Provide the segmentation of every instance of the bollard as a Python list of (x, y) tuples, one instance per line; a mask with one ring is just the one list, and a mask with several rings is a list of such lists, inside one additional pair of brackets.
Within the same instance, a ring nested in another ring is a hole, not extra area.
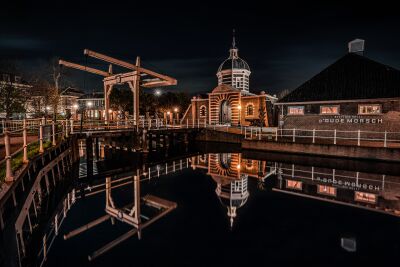
[(52, 121), (52, 145), (55, 146), (56, 144), (56, 134), (55, 123), (56, 122)]
[(43, 153), (44, 152), (43, 145), (43, 124), (44, 123), (40, 122), (39, 131), (39, 153)]
[(27, 149), (27, 134), (26, 119), (24, 119), (23, 122), (23, 163), (27, 163), (28, 162)]
[(5, 181), (8, 182), (12, 182), (13, 180), (12, 168), (11, 163), (11, 158), (10, 143), (10, 139), (9, 135), (8, 128), (4, 128), (5, 147), (6, 157), (5, 155), (6, 163), (6, 174)]

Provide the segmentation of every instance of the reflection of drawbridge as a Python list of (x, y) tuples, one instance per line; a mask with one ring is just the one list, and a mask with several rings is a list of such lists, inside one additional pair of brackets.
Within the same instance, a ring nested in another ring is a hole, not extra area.
[(166, 215), (177, 207), (176, 203), (151, 195), (147, 195), (141, 198), (140, 195), (140, 176), (138, 171), (138, 175), (133, 176), (133, 191), (134, 198), (133, 203), (127, 205), (121, 208), (115, 205), (112, 195), (112, 189), (128, 184), (129, 182), (122, 183), (114, 186), (110, 176), (106, 178), (105, 189), (106, 198), (105, 215), (95, 220), (72, 231), (64, 236), (64, 239), (68, 239), (110, 219), (114, 225), (116, 219), (117, 220), (130, 225), (134, 228), (120, 236), (89, 255), (89, 260), (92, 260), (113, 248), (122, 242), (137, 234), (139, 239), (141, 238), (142, 230), (156, 221)]

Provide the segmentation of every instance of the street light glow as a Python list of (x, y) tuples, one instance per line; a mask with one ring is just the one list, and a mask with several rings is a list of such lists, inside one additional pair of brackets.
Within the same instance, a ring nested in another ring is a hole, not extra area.
[(78, 109), (79, 105), (78, 107), (78, 104), (74, 104), (73, 107), (74, 109)]
[(174, 112), (178, 112), (178, 108), (176, 106), (174, 109)]
[(92, 107), (93, 105), (94, 104), (90, 101), (85, 104), (89, 107)]
[(155, 94), (156, 96), (160, 96), (162, 94), (161, 90), (157, 89), (156, 91), (155, 89)]
[(50, 110), (50, 106), (46, 106), (46, 110)]
[(167, 115), (170, 115), (170, 111), (167, 111)]

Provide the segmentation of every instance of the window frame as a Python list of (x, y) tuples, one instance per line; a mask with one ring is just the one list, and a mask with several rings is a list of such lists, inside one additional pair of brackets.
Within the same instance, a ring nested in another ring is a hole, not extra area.
[[(207, 117), (207, 109), (206, 105), (201, 105), (199, 109), (199, 117), (203, 118)], [(202, 115), (202, 110), (204, 107), (204, 115)]]
[[(359, 202), (371, 204), (376, 204), (378, 199), (378, 195), (373, 193), (359, 191), (355, 191), (354, 194), (354, 200)], [(370, 201), (368, 195), (374, 196), (374, 201)], [(358, 195), (363, 195), (358, 197), (357, 197)], [(367, 199), (365, 198), (366, 196), (367, 198)]]
[[(305, 106), (288, 106), (287, 109), (287, 115), (292, 116), (304, 116), (305, 114)], [(302, 109), (302, 113), (300, 114), (298, 113), (294, 114), (290, 113), (290, 109), (293, 108), (300, 108)]]
[[(322, 105), (320, 106), (320, 110), (319, 114), (322, 115), (340, 115), (340, 105)], [(322, 113), (322, 108), (324, 108), (325, 107), (337, 107), (337, 113)]]
[[(252, 117), (256, 116), (253, 114), (255, 114), (254, 109), (254, 104), (252, 103), (248, 103), (247, 105), (246, 103), (246, 108), (245, 113), (246, 117)], [(249, 114), (248, 110), (251, 106), (252, 110), (252, 114)]]
[[(382, 104), (358, 104), (358, 113), (356, 114), (361, 115), (381, 115), (382, 113)], [(361, 113), (361, 107), (363, 106), (378, 106), (379, 108), (379, 113)]]
[[(318, 184), (317, 187), (317, 193), (323, 195), (329, 196), (333, 196), (336, 197), (337, 195), (337, 188), (336, 188), (332, 186)], [(322, 186), (323, 187), (328, 189), (328, 191), (321, 190)], [(330, 190), (333, 190), (333, 192), (332, 194)]]
[[(302, 191), (303, 187), (303, 182), (301, 181), (287, 179), (285, 184), (287, 189), (291, 189), (295, 190)], [(289, 182), (290, 183), (296, 184), (293, 186), (289, 186)]]

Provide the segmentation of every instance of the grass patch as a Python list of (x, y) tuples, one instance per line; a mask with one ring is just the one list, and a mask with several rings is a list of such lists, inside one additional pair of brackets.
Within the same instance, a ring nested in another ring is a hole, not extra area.
[[(12, 171), (14, 172), (20, 168), (23, 164), (23, 150), (12, 157), (11, 164)], [(39, 154), (39, 144), (40, 143), (36, 142), (35, 143), (28, 145), (28, 152), (27, 150), (28, 158), (29, 160), (33, 159), (35, 156)], [(5, 181), (4, 180), (6, 175), (6, 170), (5, 161), (4, 163), (0, 165), (0, 184)], [(50, 141), (44, 141), (43, 144), (44, 149), (46, 149), (52, 146), (52, 142)]]

